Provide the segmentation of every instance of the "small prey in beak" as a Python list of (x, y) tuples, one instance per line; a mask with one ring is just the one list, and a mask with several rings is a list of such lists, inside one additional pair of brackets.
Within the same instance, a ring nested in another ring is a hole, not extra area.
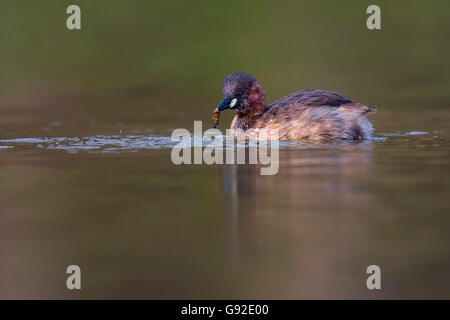
[(217, 128), (217, 127), (219, 123), (220, 112), (218, 108), (216, 108), (213, 113), (213, 119), (212, 117), (213, 123), (213, 128)]

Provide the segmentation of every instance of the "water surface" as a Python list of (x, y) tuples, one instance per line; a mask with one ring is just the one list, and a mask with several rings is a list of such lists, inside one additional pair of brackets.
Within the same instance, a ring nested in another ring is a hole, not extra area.
[[(73, 138), (15, 138), (0, 141), (2, 221), (2, 297), (75, 297), (64, 288), (65, 265), (79, 264), (83, 271), (83, 291), (76, 297), (99, 298), (300, 298), (440, 297), (448, 296), (448, 270), (450, 259), (446, 248), (450, 239), (448, 160), (449, 141), (444, 133), (410, 131), (405, 133), (381, 133), (370, 143), (337, 143), (317, 145), (293, 144), (280, 150), (280, 170), (276, 176), (261, 176), (258, 165), (173, 165), (170, 159), (171, 137), (138, 134)], [(383, 291), (374, 295), (365, 288), (365, 268), (371, 264), (381, 265), (383, 272)]]

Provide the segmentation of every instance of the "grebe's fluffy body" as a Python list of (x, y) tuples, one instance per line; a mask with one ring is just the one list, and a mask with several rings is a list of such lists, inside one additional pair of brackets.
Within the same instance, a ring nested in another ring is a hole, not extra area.
[(372, 138), (373, 128), (368, 118), (368, 114), (376, 110), (353, 101), (337, 93), (313, 89), (295, 92), (282, 98), (267, 106), (263, 88), (253, 76), (247, 73), (240, 72), (228, 75), (223, 82), (223, 99), (218, 108), (219, 112), (229, 108), (235, 111), (235, 116), (230, 126), (235, 137), (242, 138), (250, 128), (258, 132), (258, 129), (277, 129), (279, 133), (278, 140), (366, 140)]

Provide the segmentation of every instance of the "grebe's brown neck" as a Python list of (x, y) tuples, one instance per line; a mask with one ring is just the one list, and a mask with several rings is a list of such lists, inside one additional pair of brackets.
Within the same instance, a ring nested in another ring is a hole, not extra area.
[(256, 81), (247, 91), (247, 97), (244, 104), (243, 103), (243, 108), (236, 110), (236, 114), (234, 123), (236, 128), (240, 128), (245, 130), (252, 127), (261, 115), (265, 112), (266, 106), (266, 99), (264, 90), (261, 85)]

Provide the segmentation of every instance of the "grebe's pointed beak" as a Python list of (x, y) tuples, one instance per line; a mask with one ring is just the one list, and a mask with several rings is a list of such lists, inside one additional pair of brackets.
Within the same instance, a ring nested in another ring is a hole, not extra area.
[(221, 111), (228, 109), (232, 109), (235, 107), (237, 100), (236, 98), (224, 98), (220, 103), (217, 108), (220, 112)]

